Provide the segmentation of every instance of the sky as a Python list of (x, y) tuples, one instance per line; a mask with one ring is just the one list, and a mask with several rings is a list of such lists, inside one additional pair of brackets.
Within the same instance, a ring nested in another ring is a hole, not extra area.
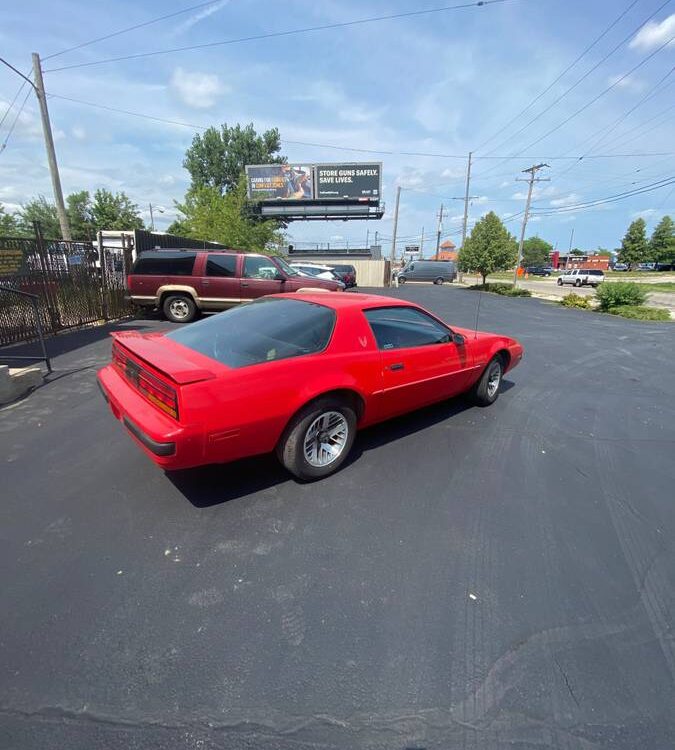
[[(127, 192), (149, 222), (149, 203), (155, 207), (155, 227), (164, 230), (176, 216), (174, 201), (182, 199), (189, 182), (181, 161), (197, 127), (252, 122), (258, 131), (278, 127), (284, 153), (292, 163), (382, 161), (385, 214), (381, 221), (295, 222), (288, 227), (288, 240), (303, 248), (312, 243), (360, 246), (377, 238), (385, 253), (390, 253), (396, 188), (401, 187), (397, 253), (422, 237), (427, 255), (435, 245), (439, 206), (445, 204), (441, 238), (460, 243), (468, 152), (473, 152), (469, 226), (492, 209), (518, 237), (527, 189), (523, 169), (545, 162), (538, 175), (550, 181), (536, 183), (527, 235), (539, 234), (560, 249), (617, 248), (630, 221), (642, 215), (650, 231), (663, 214), (675, 215), (675, 184), (657, 187), (675, 173), (675, 2), (644, 0), (514, 0), (226, 44), (216, 42), (461, 4), (440, 0), (220, 0), (180, 13), (197, 2), (37, 0), (5, 7), (0, 32), (0, 55), (26, 73), (35, 50), (41, 54), (64, 193), (101, 187)], [(0, 145), (17, 119), (0, 157), (0, 202), (10, 211), (37, 194), (52, 195), (37, 106), (31, 94), (18, 114), (28, 88), (22, 90), (0, 129)], [(16, 95), (22, 79), (0, 65), (0, 120)], [(175, 16), (78, 49), (72, 47), (169, 13)], [(204, 47), (98, 64), (101, 60), (208, 44)], [(585, 204), (639, 189), (645, 192), (607, 203)], [(101, 109), (106, 106), (146, 117)]]

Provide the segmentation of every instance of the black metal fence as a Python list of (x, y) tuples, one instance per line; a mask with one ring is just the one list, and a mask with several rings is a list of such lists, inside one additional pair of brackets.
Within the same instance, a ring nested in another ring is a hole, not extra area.
[(39, 339), (39, 328), (48, 335), (70, 328), (123, 317), (131, 313), (131, 308), (125, 298), (125, 280), (131, 255), (124, 248), (103, 246), (99, 243), (45, 240), (37, 229), (35, 238), (0, 237), (0, 287), (17, 290), (35, 296), (35, 304), (29, 304), (18, 295), (0, 294), (0, 346)]

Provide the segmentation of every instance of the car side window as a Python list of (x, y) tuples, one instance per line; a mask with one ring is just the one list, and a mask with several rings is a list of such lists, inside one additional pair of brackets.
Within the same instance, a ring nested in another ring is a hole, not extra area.
[(250, 256), (245, 258), (243, 277), (247, 278), (273, 280), (277, 278), (278, 272), (277, 268), (270, 259), (262, 257)]
[(451, 334), (448, 328), (418, 309), (409, 307), (391, 307), (374, 309), (363, 311), (376, 339), (379, 349), (383, 350), (407, 348), (444, 343), (451, 341)]
[(235, 276), (236, 270), (236, 256), (232, 255), (220, 255), (212, 254), (207, 257), (206, 272), (206, 276), (231, 277)]

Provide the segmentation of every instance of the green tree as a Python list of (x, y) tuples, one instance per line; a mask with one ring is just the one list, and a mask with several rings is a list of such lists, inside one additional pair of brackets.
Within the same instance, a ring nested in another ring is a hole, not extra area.
[(9, 236), (15, 236), (19, 233), (19, 229), (17, 219), (14, 214), (7, 213), (3, 205), (0, 203), (0, 235)]
[(597, 256), (604, 257), (609, 257), (611, 258), (613, 254), (610, 250), (603, 248), (599, 246), (595, 252), (596, 257)]
[(21, 234), (25, 236), (32, 236), (34, 233), (34, 222), (37, 222), (40, 226), (43, 236), (48, 239), (61, 239), (61, 231), (56, 206), (46, 200), (45, 196), (41, 195), (22, 205), (19, 213), (19, 220), (18, 224)]
[(523, 244), (522, 267), (535, 266), (539, 266), (548, 265), (550, 254), (553, 250), (553, 246), (538, 236), (534, 236), (526, 239)]
[(191, 188), (212, 187), (222, 193), (236, 188), (246, 165), (273, 163), (284, 163), (286, 159), (278, 154), (281, 148), (279, 131), (275, 128), (265, 131), (261, 136), (257, 134), (252, 123), (242, 128), (239, 124), (231, 127), (224, 123), (220, 128), (210, 127), (202, 134), (195, 134), (191, 145), (186, 152), (183, 165), (191, 175)]
[(105, 189), (98, 189), (95, 193), (90, 209), (93, 227), (95, 231), (104, 230), (117, 230), (140, 229), (144, 228), (144, 223), (140, 215), (138, 206), (132, 202), (124, 192), (112, 193)]
[(265, 251), (269, 245), (281, 242), (282, 238), (278, 230), (278, 223), (272, 220), (260, 221), (249, 218), (246, 212), (247, 205), (245, 176), (241, 175), (236, 188), (223, 195), (217, 187), (209, 186), (196, 187), (189, 190), (183, 203), (175, 205), (182, 216), (171, 226), (185, 236), (218, 242), (237, 249), (246, 250)]
[(515, 238), (510, 234), (495, 212), (490, 212), (474, 225), (470, 236), (459, 253), (459, 263), (462, 271), (474, 271), (480, 273), (484, 284), (487, 276), (491, 273), (513, 267), (517, 260), (517, 246)]
[(581, 256), (585, 255), (585, 253), (579, 249), (575, 248), (570, 251), (570, 255), (575, 256)]
[(675, 262), (675, 224), (670, 216), (667, 215), (662, 218), (653, 231), (649, 244), (649, 255), (651, 260), (655, 262)]
[(632, 266), (646, 260), (649, 252), (649, 247), (646, 235), (646, 224), (644, 218), (638, 218), (631, 223), (622, 241), (621, 248), (619, 254), (619, 260)]
[(84, 190), (79, 192), (73, 193), (66, 197), (66, 208), (73, 239), (80, 240), (91, 240), (95, 238), (96, 234), (91, 208), (91, 199), (88, 191)]

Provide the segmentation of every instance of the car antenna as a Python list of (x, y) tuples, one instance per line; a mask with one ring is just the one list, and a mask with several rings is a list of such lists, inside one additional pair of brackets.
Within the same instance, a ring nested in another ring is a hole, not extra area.
[(477, 339), (478, 324), (480, 308), (481, 304), (482, 294), (483, 292), (481, 287), (479, 290), (475, 321), (474, 332), (474, 339)]

